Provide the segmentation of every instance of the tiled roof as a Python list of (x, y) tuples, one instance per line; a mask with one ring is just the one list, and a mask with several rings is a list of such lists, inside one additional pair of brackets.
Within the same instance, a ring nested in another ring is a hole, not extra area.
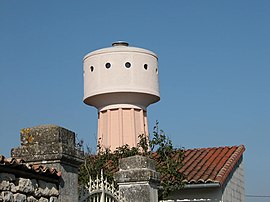
[(245, 150), (244, 144), (239, 146), (209, 148), (191, 149), (185, 150), (184, 159), (183, 164), (185, 165), (178, 171), (184, 174), (185, 178), (184, 182), (188, 184), (193, 184), (214, 183), (218, 183), (221, 185), (225, 182), (228, 176), (235, 166)]
[[(210, 183), (215, 183), (219, 186), (222, 186), (231, 172), (238, 163), (241, 158), (245, 150), (244, 144), (239, 146), (229, 146), (209, 148), (200, 148), (190, 149), (178, 150), (173, 154), (173, 158), (178, 156), (182, 152), (184, 152), (183, 165), (179, 165), (179, 169), (178, 172), (182, 174), (184, 178), (183, 182), (188, 185), (195, 184), (200, 185)], [(113, 173), (117, 172), (118, 170), (113, 163), (112, 160), (108, 160), (105, 167)], [(159, 162), (157, 153), (154, 153), (152, 157), (156, 162), (158, 164), (162, 164), (162, 162)], [(95, 158), (95, 155), (88, 157)], [(172, 181), (175, 179), (169, 177)]]
[(16, 175), (16, 171), (21, 172), (33, 174), (37, 175), (44, 176), (51, 178), (57, 179), (61, 176), (61, 172), (59, 172), (54, 168), (53, 167), (51, 168), (41, 165), (39, 165), (29, 164), (24, 161), (25, 160), (13, 158), (5, 158), (4, 156), (0, 155), (0, 169), (4, 169), (5, 168), (9, 171), (14, 172)]

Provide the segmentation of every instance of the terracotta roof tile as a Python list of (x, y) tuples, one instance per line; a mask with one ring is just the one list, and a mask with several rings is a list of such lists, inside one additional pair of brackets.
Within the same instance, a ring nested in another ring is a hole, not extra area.
[(26, 163), (25, 161), (21, 159), (11, 158), (5, 158), (4, 156), (0, 155), (0, 165), (1, 167), (17, 169), (21, 171), (25, 171), (30, 173), (34, 173), (35, 174), (58, 179), (61, 175), (61, 172), (59, 172), (54, 168), (52, 167), (50, 168), (43, 165), (35, 165)]
[(189, 184), (214, 183), (218, 183), (221, 185), (223, 184), (235, 165), (236, 165), (238, 161), (241, 157), (245, 149), (244, 144), (239, 146), (224, 147), (212, 148), (208, 148), (192, 149), (184, 150), (184, 166), (178, 171), (185, 175), (185, 180), (183, 181)]

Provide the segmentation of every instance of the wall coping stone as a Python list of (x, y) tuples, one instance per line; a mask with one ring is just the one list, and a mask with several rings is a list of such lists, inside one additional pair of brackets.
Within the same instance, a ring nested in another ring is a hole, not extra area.
[(75, 133), (69, 130), (56, 125), (42, 125), (29, 128), (25, 128), (20, 131), (21, 146), (18, 148), (13, 148), (11, 151), (11, 156), (17, 158), (23, 158), (26, 162), (30, 162), (36, 164), (43, 164), (55, 163), (55, 161), (59, 160), (63, 163), (71, 165), (77, 167), (83, 162), (83, 152), (75, 147), (76, 144), (75, 139)]

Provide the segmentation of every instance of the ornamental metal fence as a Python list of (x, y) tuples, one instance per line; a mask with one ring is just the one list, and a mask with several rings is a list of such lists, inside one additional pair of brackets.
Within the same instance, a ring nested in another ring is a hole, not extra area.
[(96, 180), (95, 178), (94, 180), (90, 177), (88, 184), (80, 190), (79, 198), (79, 202), (126, 202), (126, 200), (121, 195), (115, 183), (109, 183), (106, 177), (104, 180), (103, 171), (102, 169), (100, 175), (101, 176), (96, 176)]

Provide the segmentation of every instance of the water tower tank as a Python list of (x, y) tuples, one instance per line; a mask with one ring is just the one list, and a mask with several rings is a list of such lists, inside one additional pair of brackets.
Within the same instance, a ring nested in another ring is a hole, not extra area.
[(148, 135), (147, 110), (147, 106), (160, 100), (159, 88), (157, 55), (149, 50), (135, 47), (130, 47), (127, 42), (114, 42), (111, 47), (97, 50), (87, 54), (84, 58), (84, 103), (98, 108), (98, 136), (101, 146), (113, 150), (118, 147), (127, 144), (132, 147), (137, 145), (138, 139), (138, 135), (143, 134)]

